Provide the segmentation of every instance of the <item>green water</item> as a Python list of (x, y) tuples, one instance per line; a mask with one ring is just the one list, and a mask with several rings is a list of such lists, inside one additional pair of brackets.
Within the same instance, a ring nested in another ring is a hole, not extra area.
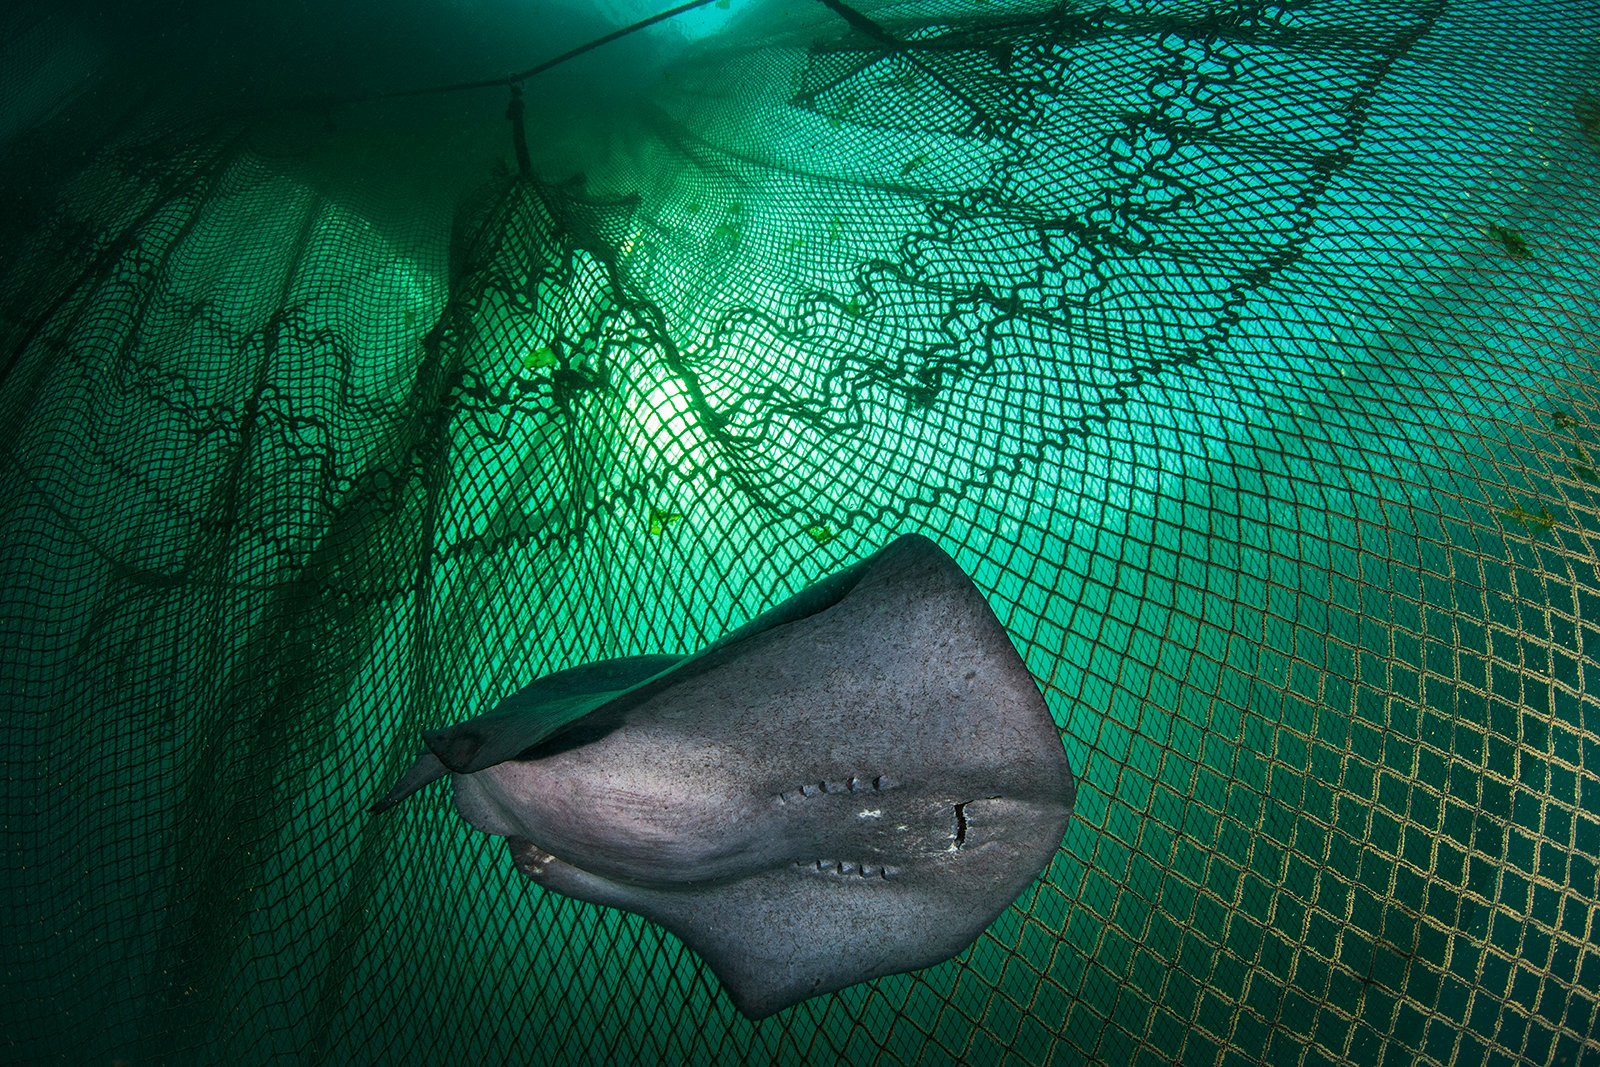
[[(563, 13), (505, 3), (192, 11), (21, 8), (0, 87), (0, 244), (0, 704), (9, 714), (0, 1034), (22, 1063), (415, 1062), (1577, 1063), (1595, 1059), (1600, 827), (1595, 691), (1600, 395), (1596, 390), (1595, 13), (1583, 4), (1121, 6), (862, 4), (913, 48), (862, 39), (824, 6), (731, 1), (527, 82), (530, 175), (518, 176), (502, 89), (285, 112), (278, 102), (437, 85), (521, 69), (655, 9)], [(1072, 827), (1044, 877), (954, 962), (854, 987), (751, 1025), (675, 938), (635, 917), (546, 894), (517, 875), (501, 845), (467, 830), (439, 790), (380, 821), (363, 812), (410, 760), (420, 730), (471, 716), (542, 673), (607, 656), (689, 650), (909, 530), (938, 540), (982, 589), (1042, 688), (1081, 786)]]

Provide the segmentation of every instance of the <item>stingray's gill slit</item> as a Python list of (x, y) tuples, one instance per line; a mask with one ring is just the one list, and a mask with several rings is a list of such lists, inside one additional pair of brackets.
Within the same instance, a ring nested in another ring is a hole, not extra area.
[(868, 780), (855, 775), (845, 780), (824, 780), (807, 782), (796, 788), (778, 794), (777, 799), (783, 803), (795, 802), (821, 795), (835, 795), (843, 793), (877, 792), (898, 787), (899, 781), (887, 775), (878, 775)]
[[(572, 668), (536, 680), (475, 719), (424, 733), (425, 750), (374, 810), (387, 810), (438, 777), (450, 776), (457, 810), (474, 829), (506, 838), (518, 870), (545, 891), (634, 912), (674, 933), (710, 966), (741, 1013), (755, 1019), (858, 982), (938, 964), (964, 950), (1052, 861), (1070, 821), (1076, 788), (1059, 733), (1031, 676), (982, 596), (949, 556), (921, 535), (905, 535), (865, 560), (817, 583), (692, 656), (631, 657)], [(718, 752), (718, 774), (706, 775), (706, 752)]]
[(857, 861), (826, 859), (819, 859), (812, 863), (797, 860), (794, 867), (805, 871), (850, 878), (888, 880), (899, 876), (902, 870), (896, 865), (871, 863), (864, 861)]

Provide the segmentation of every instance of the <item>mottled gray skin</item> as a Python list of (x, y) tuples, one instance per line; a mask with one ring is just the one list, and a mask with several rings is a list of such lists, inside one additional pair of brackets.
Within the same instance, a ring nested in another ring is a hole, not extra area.
[[(561, 726), (540, 725), (540, 703), (514, 695), (489, 715), (427, 737), (430, 750), (381, 807), (455, 766), (477, 769), (452, 774), (457, 809), (475, 829), (507, 838), (519, 871), (548, 890), (634, 912), (667, 927), (709, 963), (742, 1013), (755, 1019), (853, 983), (942, 962), (967, 947), (1050, 863), (1070, 818), (1076, 787), (1057, 731), (1028, 672), (980, 594), (949, 557), (926, 538), (908, 534), (842, 576), (800, 611), (778, 609), (686, 662), (664, 657), (608, 662), (542, 680)], [(486, 765), (482, 753), (514, 752)]]

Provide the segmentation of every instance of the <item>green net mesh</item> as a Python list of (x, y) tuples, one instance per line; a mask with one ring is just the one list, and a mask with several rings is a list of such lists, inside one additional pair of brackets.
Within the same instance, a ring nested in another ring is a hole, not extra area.
[[(503, 97), (201, 122), (124, 89), (87, 91), (40, 119), (1, 126), (0, 317), (0, 705), (6, 712), (0, 1031), (11, 1063), (803, 1062), (1568, 1063), (1598, 1059), (1600, 570), (1600, 12), (1584, 1), (862, 4), (905, 48), (857, 33), (822, 5), (757, 8), (667, 63), (644, 92), (591, 108), (529, 82), (530, 176), (511, 165)], [(1073, 826), (1043, 878), (954, 962), (854, 987), (751, 1025), (675, 938), (632, 916), (547, 894), (517, 876), (504, 846), (467, 830), (440, 789), (380, 819), (363, 812), (410, 761), (420, 729), (472, 716), (540, 674), (602, 657), (689, 650), (908, 530), (933, 536), (975, 578), (1041, 685), (1081, 784)], [(17, 14), (7, 97), (20, 117), (47, 59)]]

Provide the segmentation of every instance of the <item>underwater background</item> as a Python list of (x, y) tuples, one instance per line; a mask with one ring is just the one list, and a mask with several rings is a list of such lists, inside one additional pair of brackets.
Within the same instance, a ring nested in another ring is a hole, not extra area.
[[(0, 784), (0, 1059), (25, 1064), (640, 1062), (1487, 1064), (1600, 1062), (1600, 672), (1600, 10), (1585, 0), (1035, 3), (911, 0), (856, 5), (903, 44), (892, 47), (810, 0), (712, 1), (522, 80), (527, 168), (512, 139), (510, 76), (666, 8), (643, 2), (27, 3), (0, 12), (0, 696), (8, 747)], [(380, 819), (365, 813), (412, 759), (419, 731), (476, 714), (537, 676), (604, 657), (689, 651), (906, 531), (932, 537), (974, 578), (1040, 685), (1080, 784), (1072, 827), (1043, 877), (955, 961), (849, 988), (752, 1025), (676, 938), (634, 916), (545, 893), (517, 874), (504, 847), (468, 830), (438, 788)]]

